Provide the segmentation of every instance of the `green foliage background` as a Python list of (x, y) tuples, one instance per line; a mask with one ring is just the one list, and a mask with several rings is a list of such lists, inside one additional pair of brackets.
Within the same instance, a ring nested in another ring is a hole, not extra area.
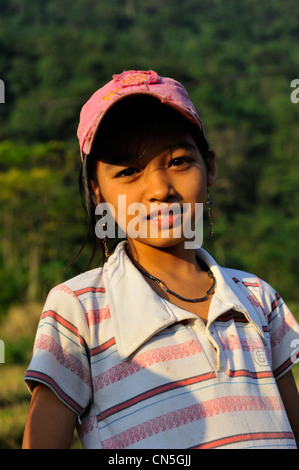
[(6, 103), (0, 106), (0, 202), (1, 206), (0, 277), (1, 281), (0, 308), (3, 316), (11, 304), (42, 299), (52, 285), (84, 269), (87, 255), (69, 272), (64, 267), (77, 251), (85, 233), (85, 220), (77, 190), (77, 175), (80, 163), (76, 139), (76, 131), (80, 109), (85, 100), (114, 74), (126, 69), (155, 69), (162, 75), (175, 77), (186, 86), (205, 124), (208, 139), (217, 152), (218, 180), (212, 191), (216, 238), (211, 241), (205, 236), (205, 244), (223, 264), (254, 272), (274, 285), (284, 297), (299, 301), (298, 287), (299, 257), (297, 246), (299, 194), (298, 190), (298, 106), (290, 101), (291, 83), (298, 71), (298, 28), (297, 5), (294, 0), (261, 2), (253, 0), (142, 0), (86, 1), (72, 0), (2, 0), (0, 22), (0, 74), (6, 85)]
[[(14, 315), (15, 309), (26, 312), (31, 305), (42, 304), (48, 291), (56, 284), (84, 270), (89, 253), (85, 252), (72, 268), (66, 269), (67, 264), (80, 247), (86, 231), (86, 222), (79, 195), (77, 181), (80, 164), (76, 133), (81, 106), (95, 90), (124, 69), (154, 69), (161, 75), (174, 77), (185, 85), (204, 122), (208, 139), (217, 154), (217, 181), (212, 191), (215, 236), (211, 241), (206, 233), (203, 244), (222, 264), (256, 273), (275, 287), (285, 300), (296, 308), (299, 302), (299, 259), (298, 242), (299, 224), (298, 105), (291, 102), (291, 81), (298, 77), (299, 50), (298, 45), (298, 6), (295, 0), (159, 0), (0, 0), (0, 77), (5, 83), (5, 104), (0, 104), (0, 328)], [(16, 333), (15, 337), (6, 341), (6, 352), (12, 363), (26, 364), (28, 356), (25, 338), (32, 337), (36, 324), (30, 319), (31, 333)], [(0, 436), (0, 446), (7, 438)]]

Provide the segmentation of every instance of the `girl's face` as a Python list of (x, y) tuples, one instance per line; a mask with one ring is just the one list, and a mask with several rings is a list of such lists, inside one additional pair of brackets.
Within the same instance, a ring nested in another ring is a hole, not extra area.
[[(156, 136), (141, 145), (136, 144), (136, 139), (126, 140), (126, 130), (118, 134), (112, 147), (107, 140), (100, 148), (101, 160), (97, 162), (96, 173), (96, 183), (93, 183), (93, 188), (99, 202), (109, 203), (114, 207), (116, 223), (125, 231), (128, 240), (137, 250), (140, 243), (159, 248), (164, 248), (180, 244), (186, 240), (183, 228), (183, 203), (189, 203), (192, 230), (195, 225), (195, 204), (206, 202), (207, 185), (212, 185), (214, 181), (214, 163), (213, 158), (208, 169), (191, 133), (180, 125), (173, 123), (165, 123)], [(173, 203), (174, 212), (168, 210)]]

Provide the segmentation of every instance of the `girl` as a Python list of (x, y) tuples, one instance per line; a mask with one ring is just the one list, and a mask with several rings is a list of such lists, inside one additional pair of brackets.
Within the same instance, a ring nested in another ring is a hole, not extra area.
[[(294, 435), (299, 431), (298, 396), (291, 369), (296, 360), (298, 341), (298, 325), (279, 295), (266, 283), (252, 274), (221, 267), (202, 247), (186, 245), (200, 220), (195, 210), (209, 201), (208, 190), (215, 180), (215, 155), (208, 145), (202, 124), (194, 107), (181, 84), (169, 78), (160, 77), (154, 71), (128, 71), (119, 75), (93, 95), (82, 109), (78, 131), (82, 161), (81, 182), (89, 218), (89, 232), (94, 238), (94, 254), (99, 245), (103, 248), (103, 266), (86, 272), (52, 289), (45, 304), (36, 337), (33, 357), (24, 379), (33, 393), (24, 435), (23, 448), (66, 448), (70, 446), (75, 425), (84, 448), (124, 449), (135, 448), (296, 448)], [(111, 220), (108, 212), (126, 237), (122, 240), (110, 240)], [(140, 209), (137, 229), (133, 230), (136, 207)], [(191, 231), (183, 230), (187, 218)], [(210, 230), (212, 234), (211, 212), (209, 212)]]

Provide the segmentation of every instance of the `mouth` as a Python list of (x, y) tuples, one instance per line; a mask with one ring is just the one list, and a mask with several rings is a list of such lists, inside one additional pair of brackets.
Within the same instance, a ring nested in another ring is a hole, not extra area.
[(148, 213), (147, 219), (151, 224), (155, 224), (162, 228), (166, 227), (170, 227), (180, 220), (183, 212), (182, 207), (176, 204), (172, 207), (171, 205), (160, 209), (151, 211), (149, 215)]

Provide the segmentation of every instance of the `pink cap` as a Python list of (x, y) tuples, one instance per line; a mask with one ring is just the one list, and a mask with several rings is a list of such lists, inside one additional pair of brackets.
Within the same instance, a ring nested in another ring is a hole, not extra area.
[(91, 151), (94, 139), (100, 123), (108, 110), (117, 102), (127, 96), (138, 95), (150, 95), (157, 98), (163, 103), (175, 109), (187, 118), (204, 132), (203, 125), (193, 104), (190, 99), (186, 90), (180, 83), (170, 78), (160, 77), (155, 71), (138, 71), (133, 70), (125, 71), (118, 75), (114, 75), (112, 80), (95, 92), (82, 108), (80, 118), (77, 134), (79, 140), (81, 156), (83, 161), (83, 153), (88, 155)]

